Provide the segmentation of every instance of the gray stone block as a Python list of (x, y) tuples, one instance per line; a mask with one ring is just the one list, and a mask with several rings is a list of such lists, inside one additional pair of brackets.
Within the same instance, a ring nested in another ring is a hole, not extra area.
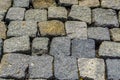
[(59, 4), (65, 6), (77, 5), (78, 4), (78, 0), (59, 0)]
[(114, 11), (116, 10), (108, 9), (97, 8), (92, 10), (93, 16), (92, 14), (93, 19), (92, 22), (94, 22), (96, 26), (110, 27), (119, 27), (119, 25), (116, 12)]
[(110, 29), (111, 36), (113, 41), (120, 41), (120, 28), (112, 28), (114, 29)]
[(16, 7), (29, 7), (30, 0), (13, 0), (13, 6)]
[(90, 39), (86, 40), (74, 39), (72, 41), (72, 56), (76, 57), (77, 58), (91, 58), (95, 57), (95, 44), (94, 40)]
[(31, 37), (36, 37), (37, 31), (37, 23), (34, 21), (14, 21), (10, 22), (10, 24), (8, 26), (7, 36), (10, 37), (14, 36), (17, 37), (22, 36), (26, 36), (24, 35)]
[(120, 12), (119, 10), (118, 16), (119, 24), (120, 22)]
[(2, 52), (3, 42), (1, 38), (0, 39), (0, 60), (1, 58)]
[(79, 76), (83, 78), (83, 79), (87, 77), (88, 79), (89, 80), (105, 80), (105, 64), (103, 59), (99, 59), (95, 58), (91, 59), (87, 58), (79, 58), (78, 61), (78, 66), (80, 74)]
[(41, 56), (31, 56), (30, 59), (29, 64), (29, 68), (30, 78), (37, 79), (44, 78), (48, 78), (52, 76), (53, 76), (52, 68), (53, 66), (52, 67), (53, 57), (47, 55), (43, 55)]
[(15, 52), (29, 52), (30, 50), (30, 42), (28, 41), (30, 41), (28, 36), (23, 36), (21, 37), (15, 37), (8, 39), (7, 38), (4, 42), (4, 53)]

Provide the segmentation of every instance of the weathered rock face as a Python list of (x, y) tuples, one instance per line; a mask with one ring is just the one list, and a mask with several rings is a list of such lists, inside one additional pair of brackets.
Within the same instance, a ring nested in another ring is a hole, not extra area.
[(78, 4), (78, 0), (59, 0), (59, 4), (65, 6), (77, 5)]
[(7, 32), (6, 26), (4, 22), (0, 22), (0, 38), (5, 39), (6, 39), (6, 30)]
[(110, 31), (112, 38), (113, 41), (120, 41), (120, 29), (118, 28), (112, 28), (114, 29), (110, 29)]
[(29, 4), (30, 0), (13, 0), (13, 6), (16, 7), (29, 7)]

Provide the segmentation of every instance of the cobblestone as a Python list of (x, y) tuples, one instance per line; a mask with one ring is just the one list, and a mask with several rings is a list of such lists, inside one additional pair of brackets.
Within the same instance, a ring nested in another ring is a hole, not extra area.
[[(0, 56), (2, 55), (2, 51), (3, 47), (2, 49), (3, 41), (0, 37)], [(1, 59), (1, 58), (0, 57), (0, 59)]]
[(27, 7), (28, 9), (30, 1), (31, 0), (13, 0), (13, 6), (16, 7)]
[(78, 0), (59, 0), (59, 4), (65, 6), (77, 5), (78, 4)]
[(7, 32), (6, 26), (4, 22), (0, 22), (0, 38), (5, 39), (6, 39), (6, 30)]
[(114, 41), (120, 41), (120, 29), (118, 28), (112, 28), (114, 29), (110, 29), (111, 34), (113, 42)]

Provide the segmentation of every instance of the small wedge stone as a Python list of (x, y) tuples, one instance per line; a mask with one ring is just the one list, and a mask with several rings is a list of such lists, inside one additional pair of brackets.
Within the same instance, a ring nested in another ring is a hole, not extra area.
[(6, 39), (6, 30), (7, 32), (6, 26), (4, 22), (0, 22), (0, 38), (5, 39)]
[(110, 29), (110, 31), (112, 38), (113, 41), (120, 41), (120, 28), (112, 28), (114, 29)]
[(65, 6), (78, 5), (78, 0), (59, 0), (59, 4)]
[(16, 7), (27, 7), (28, 9), (30, 1), (31, 0), (13, 0), (13, 6)]

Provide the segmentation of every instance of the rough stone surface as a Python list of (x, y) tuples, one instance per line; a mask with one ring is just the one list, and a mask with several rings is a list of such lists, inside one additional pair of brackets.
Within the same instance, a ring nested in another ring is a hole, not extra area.
[(120, 41), (120, 28), (112, 28), (114, 29), (110, 29), (110, 31), (112, 38), (113, 41)]
[(29, 37), (25, 36), (21, 36), (23, 37), (15, 37), (8, 39), (7, 38), (4, 42), (4, 53), (15, 52), (28, 52), (30, 49), (30, 44), (29, 40), (30, 42)]
[(52, 42), (51, 43), (50, 50), (50, 54), (56, 57), (63, 56), (69, 56), (70, 54), (70, 46), (71, 42), (70, 44), (70, 39), (66, 37), (56, 37), (58, 38), (53, 38)]
[(89, 80), (89, 79), (92, 80), (105, 80), (105, 67), (104, 60), (95, 58), (91, 59), (85, 58), (79, 58), (78, 61), (78, 66), (80, 74), (80, 77), (84, 78), (87, 77), (88, 79)]
[(46, 79), (28, 79), (31, 80), (48, 80)]
[(49, 21), (39, 22), (38, 27), (39, 25), (39, 30), (41, 34), (41, 36), (62, 36), (66, 34), (65, 32), (64, 25), (61, 21), (53, 20), (51, 21)]
[(14, 78), (24, 78), (25, 76), (25, 70), (27, 69), (28, 65), (29, 56), (21, 54), (12, 54), (8, 53), (10, 54), (5, 54), (2, 59), (2, 61), (0, 65), (0, 77), (7, 78), (8, 76)]
[(97, 8), (92, 10), (93, 16), (92, 14), (93, 20), (92, 21), (94, 22), (96, 26), (110, 27), (119, 27), (119, 25), (116, 12), (114, 10), (110, 9), (107, 9)]
[(18, 36), (16, 37), (22, 36), (26, 36), (24, 35), (32, 37), (36, 37), (37, 31), (37, 23), (34, 21), (12, 21), (8, 26), (7, 36), (9, 37), (14, 36)]
[(101, 0), (101, 6), (105, 8), (110, 8), (120, 10), (120, 0)]
[(67, 10), (63, 7), (49, 7), (48, 10), (48, 18), (51, 19), (55, 19), (66, 20), (67, 18)]
[(88, 28), (88, 38), (91, 38), (97, 40), (110, 40), (110, 36), (108, 28), (96, 27), (90, 27), (92, 28)]
[(77, 5), (73, 5), (70, 12), (68, 16), (70, 19), (83, 21), (89, 23), (91, 23), (91, 9), (88, 7), (81, 6)]
[(0, 22), (0, 38), (5, 39), (6, 39), (6, 30), (7, 32), (6, 26), (4, 22)]
[(31, 10), (27, 10), (25, 14), (25, 20), (30, 21), (38, 21), (36, 22), (41, 21), (46, 21), (47, 19), (47, 10), (43, 9), (29, 9)]
[(118, 16), (119, 24), (120, 22), (120, 12), (119, 10)]
[(59, 0), (59, 4), (65, 6), (77, 5), (78, 4), (78, 0)]
[(87, 24), (85, 22), (75, 21), (67, 21), (65, 24), (66, 32), (68, 37), (72, 39), (75, 38), (83, 39), (87, 39)]
[(20, 21), (24, 19), (25, 8), (13, 7), (11, 7), (8, 11), (6, 16), (6, 20), (9, 21), (20, 20)]
[(120, 57), (120, 43), (113, 42), (105, 41), (101, 43), (103, 44), (100, 45), (99, 51), (99, 55), (104, 57), (108, 56), (106, 57)]
[(54, 65), (54, 71), (55, 77), (59, 79), (60, 80), (78, 80), (78, 76), (77, 63), (76, 59), (72, 57), (64, 57), (66, 56), (63, 57), (55, 58)]
[[(1, 57), (2, 53), (2, 48), (3, 42), (1, 38), (0, 39), (0, 57)], [(0, 59), (1, 59), (1, 58), (0, 58)]]
[(15, 80), (13, 79), (8, 79), (0, 78), (0, 80)]
[(108, 80), (119, 80), (120, 78), (119, 74), (120, 76), (120, 71), (119, 73), (120, 69), (120, 66), (119, 68), (120, 64), (120, 60), (118, 59), (108, 59), (106, 60), (107, 68), (107, 72)]
[(79, 0), (79, 6), (83, 6), (92, 7), (96, 7), (100, 6), (100, 4), (99, 0)]
[(32, 54), (35, 55), (45, 54), (48, 53), (48, 45), (49, 39), (47, 38), (36, 38), (33, 40), (32, 47)]
[(95, 44), (94, 40), (90, 39), (86, 40), (74, 39), (72, 41), (72, 56), (76, 57), (77, 58), (91, 58), (95, 57)]
[(13, 6), (16, 7), (29, 7), (29, 4), (30, 0), (13, 0)]
[(48, 78), (54, 75), (52, 73), (52, 69), (53, 65), (52, 67), (53, 57), (47, 55), (43, 55), (41, 56), (31, 56), (30, 59), (29, 68), (30, 78), (37, 78), (35, 79), (44, 78)]

